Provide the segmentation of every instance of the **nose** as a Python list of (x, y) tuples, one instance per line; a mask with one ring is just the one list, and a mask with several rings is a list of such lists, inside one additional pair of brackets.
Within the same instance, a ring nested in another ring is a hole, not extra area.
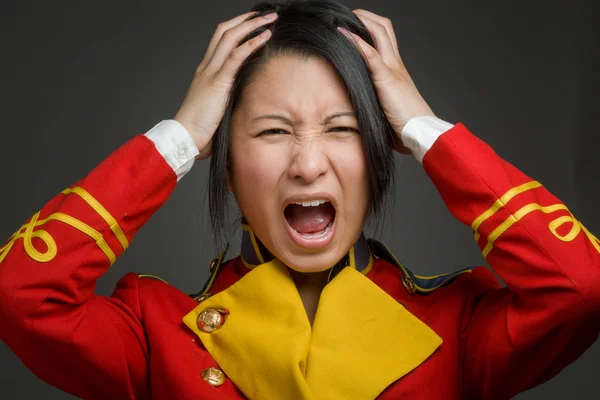
[(290, 179), (299, 180), (305, 183), (312, 183), (327, 172), (329, 168), (329, 161), (322, 143), (318, 140), (311, 140), (295, 144), (291, 164), (288, 171)]

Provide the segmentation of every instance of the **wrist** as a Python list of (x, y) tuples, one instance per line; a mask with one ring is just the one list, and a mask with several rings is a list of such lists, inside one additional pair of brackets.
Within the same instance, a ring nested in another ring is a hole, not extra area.
[(400, 134), (400, 139), (402, 143), (414, 156), (417, 161), (422, 162), (425, 154), (433, 145), (436, 140), (444, 133), (453, 127), (453, 124), (447, 122), (433, 115), (425, 115), (411, 118), (404, 126)]
[(197, 151), (196, 160), (200, 160), (206, 158), (210, 155), (210, 150), (211, 136), (204, 133), (206, 130), (194, 123), (189, 121), (182, 117), (177, 114), (173, 119), (174, 121), (178, 122), (181, 126), (188, 134), (193, 142), (195, 146)]
[(145, 136), (149, 139), (154, 142), (158, 151), (172, 168), (176, 174), (179, 181), (192, 168), (195, 157), (198, 155), (198, 151), (192, 138), (186, 128), (178, 121), (172, 120), (163, 120), (147, 132)]

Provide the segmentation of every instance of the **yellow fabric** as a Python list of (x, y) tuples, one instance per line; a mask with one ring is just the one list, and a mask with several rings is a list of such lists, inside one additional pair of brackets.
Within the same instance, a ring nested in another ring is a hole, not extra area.
[(373, 399), (393, 382), (405, 375), (426, 360), (442, 344), (442, 339), (426, 325), (410, 313), (400, 304), (358, 271), (346, 267), (338, 275), (323, 291), (313, 326), (313, 332), (308, 359), (306, 380), (317, 399)]
[[(373, 399), (389, 385), (421, 364), (438, 348), (442, 341), (430, 328), (411, 314), (401, 305), (359, 272), (351, 268), (345, 268), (324, 288), (312, 329), (307, 318), (303, 304), (287, 268), (279, 260), (275, 259), (255, 268), (228, 289), (209, 298), (201, 303), (183, 319), (184, 323), (197, 334), (211, 355), (231, 380), (251, 399), (328, 399)], [(198, 314), (208, 308), (222, 308), (230, 311), (222, 328), (210, 334), (200, 331), (196, 324)]]
[[(255, 268), (228, 289), (213, 296), (202, 302), (190, 313), (184, 317), (184, 323), (196, 333), (212, 356), (230, 379), (251, 399), (311, 399), (310, 389), (304, 379), (306, 367), (306, 358), (310, 342), (310, 326), (299, 295), (287, 270), (278, 260), (274, 259)], [(197, 328), (196, 322), (198, 314), (208, 308), (224, 308), (230, 312), (222, 328), (210, 334), (202, 332)]]

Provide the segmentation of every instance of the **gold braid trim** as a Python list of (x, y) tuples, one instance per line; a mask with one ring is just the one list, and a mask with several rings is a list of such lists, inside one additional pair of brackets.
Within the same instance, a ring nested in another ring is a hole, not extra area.
[[(53, 260), (57, 254), (57, 246), (53, 237), (46, 231), (42, 229), (33, 230), (52, 220), (60, 221), (84, 233), (92, 238), (107, 257), (111, 266), (116, 260), (116, 256), (106, 241), (101, 233), (83, 222), (73, 217), (63, 213), (54, 213), (42, 220), (38, 220), (40, 212), (38, 211), (29, 222), (21, 226), (21, 228), (10, 237), (8, 242), (5, 246), (0, 248), (0, 263), (2, 262), (17, 240), (22, 238), (25, 251), (29, 257), (38, 262), (48, 262)], [(79, 196), (97, 213), (104, 219), (121, 244), (125, 251), (129, 244), (127, 238), (115, 219), (110, 214), (95, 198), (84, 189), (80, 187), (75, 187), (71, 189), (66, 189), (61, 193), (67, 195), (72, 193)], [(47, 248), (45, 252), (40, 252), (32, 245), (32, 238), (37, 238), (43, 241)]]

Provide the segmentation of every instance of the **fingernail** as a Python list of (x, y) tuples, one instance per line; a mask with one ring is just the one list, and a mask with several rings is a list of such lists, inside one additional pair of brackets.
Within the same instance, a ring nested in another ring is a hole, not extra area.
[(268, 20), (272, 20), (276, 18), (277, 17), (277, 13), (273, 12), (274, 13), (270, 13), (264, 16), (264, 18)]

